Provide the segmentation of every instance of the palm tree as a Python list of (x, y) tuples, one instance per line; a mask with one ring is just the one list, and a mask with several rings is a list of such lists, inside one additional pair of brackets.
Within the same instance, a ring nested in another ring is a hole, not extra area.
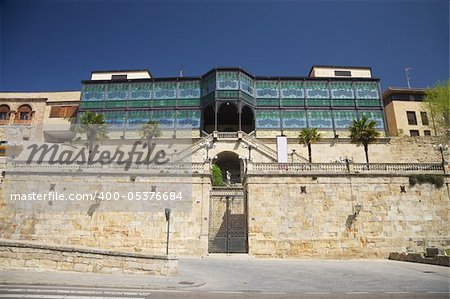
[(100, 138), (106, 138), (108, 133), (106, 124), (105, 123), (105, 115), (98, 113), (89, 111), (83, 113), (79, 118), (79, 123), (78, 132), (82, 133), (86, 133), (88, 141), (89, 158), (88, 161), (92, 158), (91, 153), (95, 146), (96, 140)]
[(150, 155), (151, 147), (151, 142), (154, 137), (158, 137), (162, 135), (161, 130), (158, 122), (153, 120), (149, 120), (148, 122), (142, 125), (140, 130), (141, 132), (141, 137), (147, 140), (147, 148), (148, 152), (147, 157), (147, 162), (148, 160)]
[(353, 120), (352, 124), (349, 128), (351, 141), (352, 143), (361, 144), (365, 147), (364, 148), (366, 159), (366, 163), (369, 163), (368, 152), (368, 144), (374, 141), (381, 134), (375, 129), (377, 122), (373, 120), (369, 120), (367, 116), (363, 116), (358, 120)]
[(309, 162), (312, 163), (311, 146), (311, 144), (321, 140), (322, 139), (321, 135), (317, 130), (317, 128), (303, 128), (299, 134), (300, 142), (306, 144), (308, 148)]

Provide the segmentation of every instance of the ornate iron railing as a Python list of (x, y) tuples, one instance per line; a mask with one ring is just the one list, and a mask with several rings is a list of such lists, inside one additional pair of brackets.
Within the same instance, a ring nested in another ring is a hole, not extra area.
[(215, 196), (244, 196), (244, 191), (242, 187), (212, 187), (214, 188), (210, 191), (210, 195)]

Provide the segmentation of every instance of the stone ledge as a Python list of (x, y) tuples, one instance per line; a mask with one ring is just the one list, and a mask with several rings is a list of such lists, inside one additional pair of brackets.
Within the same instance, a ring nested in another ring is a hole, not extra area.
[(420, 254), (410, 254), (394, 252), (391, 252), (389, 256), (389, 260), (403, 261), (428, 264), (434, 265), (445, 266), (450, 267), (450, 257), (448, 256), (437, 256), (432, 258), (428, 258), (424, 257)]
[(178, 274), (178, 258), (171, 256), (160, 256), (126, 252), (121, 252), (92, 248), (82, 248), (50, 245), (34, 243), (24, 241), (8, 240), (0, 240), (0, 269), (45, 269), (65, 271), (102, 273), (116, 273), (162, 275), (174, 275)]
[(96, 254), (112, 256), (127, 257), (138, 258), (166, 260), (177, 260), (177, 258), (173, 256), (169, 256), (149, 255), (136, 253), (126, 252), (120, 252), (108, 250), (93, 248), (86, 248), (67, 246), (59, 246), (34, 243), (18, 240), (10, 240), (0, 239), (0, 247), (5, 247), (9, 246), (11, 247), (30, 248), (48, 250), (58, 251), (65, 252), (74, 252), (92, 254)]

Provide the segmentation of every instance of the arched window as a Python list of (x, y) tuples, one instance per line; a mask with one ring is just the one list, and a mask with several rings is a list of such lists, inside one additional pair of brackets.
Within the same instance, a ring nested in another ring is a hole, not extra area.
[(0, 123), (6, 123), (8, 121), (10, 113), (10, 107), (8, 105), (2, 104), (4, 105), (0, 105)]
[(31, 106), (27, 105), (21, 105), (17, 110), (15, 121), (18, 123), (27, 123), (31, 122), (32, 116), (32, 110)]

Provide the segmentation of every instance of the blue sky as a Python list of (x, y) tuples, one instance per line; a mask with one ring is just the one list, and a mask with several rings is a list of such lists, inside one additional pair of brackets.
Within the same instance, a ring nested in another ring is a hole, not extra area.
[(54, 0), (48, 1), (0, 0), (1, 8), (0, 91), (51, 91), (80, 89), (81, 80), (89, 79), (91, 70), (138, 69), (149, 69), (155, 77), (176, 77), (182, 64), (185, 76), (199, 76), (215, 66), (241, 66), (254, 75), (283, 76), (306, 76), (312, 65), (338, 65), (371, 66), (375, 77), (381, 78), (382, 88), (389, 86), (406, 86), (404, 67), (411, 67), (411, 87), (426, 87), (449, 78), (449, 0), (401, 1), (368, 1), (161, 1), (120, 1)]

